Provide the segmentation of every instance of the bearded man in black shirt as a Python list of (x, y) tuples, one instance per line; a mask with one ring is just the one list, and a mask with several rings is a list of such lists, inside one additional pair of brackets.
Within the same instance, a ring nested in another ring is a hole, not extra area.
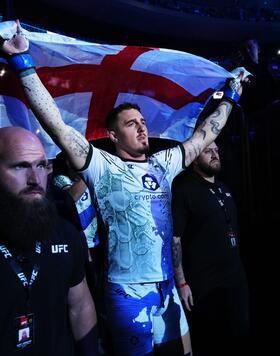
[(229, 189), (221, 182), (216, 179), (216, 175), (220, 172), (221, 166), (217, 144), (213, 142), (201, 152), (192, 165), (192, 170), (183, 172), (176, 178), (173, 184), (173, 202), (174, 238), (176, 242), (173, 247), (177, 252), (178, 258), (175, 262), (178, 276), (177, 282), (179, 294), (185, 305), (191, 332), (194, 354), (198, 356), (225, 356), (241, 354), (247, 337), (249, 328), (248, 305), (248, 291), (246, 279), (238, 248), (238, 231), (236, 207)]
[[(23, 354), (33, 356), (74, 355), (75, 344), (79, 351), (79, 355), (88, 356), (97, 356), (96, 327), (96, 315), (93, 301), (90, 295), (85, 278), (84, 266), (85, 262), (82, 240), (77, 230), (57, 215), (52, 205), (46, 198), (48, 172), (48, 163), (43, 146), (36, 136), (23, 128), (15, 127), (0, 128), (0, 222), (1, 226), (0, 241), (0, 283), (1, 287), (0, 332), (0, 354), (7, 356)], [(29, 337), (25, 340), (21, 339), (24, 332)]]

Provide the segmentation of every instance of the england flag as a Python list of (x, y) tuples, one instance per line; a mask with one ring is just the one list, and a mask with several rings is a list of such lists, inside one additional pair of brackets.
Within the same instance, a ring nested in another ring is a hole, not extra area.
[[(107, 137), (105, 122), (107, 113), (114, 107), (123, 102), (137, 103), (140, 107), (143, 115), (146, 119), (150, 137), (165, 138), (181, 141), (185, 140), (192, 134), (197, 118), (213, 93), (224, 85), (227, 78), (234, 76), (223, 68), (204, 58), (184, 52), (169, 49), (92, 43), (50, 32), (42, 33), (23, 30), (24, 35), (29, 39), (29, 49), (37, 68), (38, 75), (58, 105), (64, 121), (82, 133), (89, 140)], [(0, 59), (0, 127), (15, 125), (27, 128), (37, 134), (43, 142), (49, 158), (54, 158), (59, 151), (52, 141), (39, 124), (29, 108), (18, 79), (9, 67), (5, 59)], [(0, 22), (0, 35), (5, 38), (10, 38), (16, 31), (16, 25), (14, 21)]]

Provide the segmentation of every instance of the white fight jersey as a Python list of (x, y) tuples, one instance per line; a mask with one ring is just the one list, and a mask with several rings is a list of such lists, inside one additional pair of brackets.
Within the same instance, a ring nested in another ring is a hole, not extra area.
[(87, 185), (97, 201), (98, 207), (108, 233), (108, 281), (116, 283), (138, 283), (162, 281), (173, 277), (173, 272), (171, 252), (172, 233), (171, 199), (171, 185), (174, 177), (184, 169), (184, 148), (179, 145), (173, 148), (161, 151), (149, 157), (143, 161), (123, 160), (118, 157), (91, 146), (87, 163), (81, 173)]

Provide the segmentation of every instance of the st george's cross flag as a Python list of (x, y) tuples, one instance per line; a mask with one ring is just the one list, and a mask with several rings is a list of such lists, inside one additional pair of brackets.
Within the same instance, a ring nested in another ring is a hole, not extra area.
[[(107, 137), (107, 132), (105, 126), (106, 115), (112, 108), (123, 102), (137, 103), (140, 107), (141, 111), (147, 122), (150, 137), (166, 138), (181, 141), (185, 140), (192, 134), (197, 118), (213, 93), (224, 85), (227, 78), (234, 77), (227, 70), (204, 58), (184, 52), (173, 50), (135, 46), (114, 45), (91, 43), (50, 32), (42, 33), (23, 30), (24, 35), (29, 39), (29, 49), (37, 68), (38, 75), (58, 105), (64, 121), (79, 131), (90, 140)], [(37, 134), (44, 144), (49, 158), (54, 158), (59, 151), (50, 138), (41, 127), (30, 110), (22, 89), (16, 76), (11, 70), (4, 59), (0, 59), (0, 127), (15, 125), (27, 128)], [(14, 21), (0, 22), (0, 35), (4, 38), (9, 38), (16, 32), (16, 25)]]

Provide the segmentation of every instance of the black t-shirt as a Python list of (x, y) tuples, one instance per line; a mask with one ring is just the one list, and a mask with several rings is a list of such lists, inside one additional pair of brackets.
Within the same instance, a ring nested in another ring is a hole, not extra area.
[(55, 184), (50, 183), (48, 189), (47, 195), (48, 199), (54, 203), (56, 207), (56, 209), (59, 215), (60, 216), (75, 226), (79, 231), (83, 231), (83, 230), (81, 226), (80, 220), (75, 203), (75, 202), (69, 192), (61, 189), (54, 185)]
[[(174, 181), (173, 186), (173, 200), (172, 204), (173, 214), (174, 236), (180, 236), (182, 241), (183, 259), (183, 265), (186, 278), (192, 289), (194, 295), (198, 298), (202, 297), (214, 288), (218, 287), (225, 286), (234, 282), (241, 277), (244, 279), (244, 273), (239, 254), (237, 238), (238, 233), (236, 208), (231, 194), (226, 186), (220, 182), (210, 183), (198, 175), (193, 172), (185, 171), (178, 176)], [(224, 202), (225, 209), (219, 204), (218, 199)], [(234, 234), (236, 245), (230, 239)], [(229, 231), (233, 232), (229, 236)]]
[[(30, 298), (30, 305), (28, 313), (34, 313), (34, 317), (35, 345), (20, 351), (15, 351), (15, 337), (14, 319), (26, 314), (26, 291), (17, 276), (1, 252), (0, 254), (0, 284), (1, 288), (0, 301), (0, 356), (7, 356), (17, 355), (48, 356), (73, 355), (73, 342), (68, 317), (68, 309), (67, 298), (69, 289), (82, 281), (84, 277), (84, 267), (85, 261), (84, 246), (84, 242), (77, 230), (71, 225), (63, 219), (57, 217), (55, 232), (49, 241), (42, 243), (42, 251), (38, 258), (39, 268), (39, 273), (34, 283), (31, 287)], [(31, 255), (30, 259), (21, 263), (23, 271), (28, 275), (33, 266), (35, 251)]]

